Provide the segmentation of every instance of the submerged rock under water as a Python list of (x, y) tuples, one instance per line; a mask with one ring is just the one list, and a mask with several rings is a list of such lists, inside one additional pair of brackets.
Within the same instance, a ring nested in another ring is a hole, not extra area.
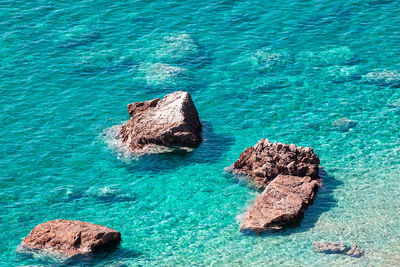
[(367, 82), (372, 83), (383, 86), (392, 86), (396, 87), (400, 86), (400, 72), (396, 70), (389, 70), (385, 69), (383, 70), (370, 72), (363, 76), (363, 80)]
[(352, 247), (347, 246), (342, 242), (314, 242), (313, 245), (313, 250), (316, 252), (330, 254), (343, 254), (354, 257), (358, 258), (364, 255), (364, 253), (363, 249), (356, 244), (355, 245), (354, 243)]
[(290, 62), (290, 58), (288, 53), (283, 51), (279, 51), (271, 48), (264, 48), (259, 50), (250, 56), (249, 61), (252, 67), (259, 71), (272, 71)]
[(166, 83), (170, 83), (174, 81), (177, 77), (183, 74), (186, 70), (180, 67), (174, 66), (164, 63), (144, 63), (146, 64), (141, 64), (138, 70), (141, 78), (142, 77), (145, 79), (148, 85), (160, 85)]
[(337, 65), (341, 65), (349, 63), (354, 57), (354, 55), (351, 49), (345, 46), (337, 47), (317, 52), (303, 52), (299, 53), (297, 57), (296, 62), (309, 66), (322, 66)]
[(185, 33), (179, 34), (173, 34), (166, 36), (161, 44), (159, 49), (155, 51), (155, 56), (160, 60), (169, 62), (180, 61), (186, 60), (197, 55), (198, 53), (198, 47), (197, 45), (190, 35)]
[(340, 118), (332, 122), (332, 126), (337, 130), (344, 132), (348, 131), (353, 128), (357, 125), (357, 122), (347, 118), (348, 117), (342, 117), (344, 118)]

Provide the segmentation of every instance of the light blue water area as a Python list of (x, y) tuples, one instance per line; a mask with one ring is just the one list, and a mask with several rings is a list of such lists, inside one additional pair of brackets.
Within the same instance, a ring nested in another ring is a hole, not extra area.
[[(0, 3), (0, 174), (0, 266), (15, 266), (64, 264), (51, 259), (18, 254), (14, 250), (35, 225), (58, 218), (83, 220), (112, 227), (122, 233), (123, 242), (117, 250), (91, 258), (68, 263), (74, 265), (123, 266), (153, 265), (170, 266), (182, 265), (251, 266), (384, 266), (400, 264), (400, 171), (400, 8), (397, 1), (358, 0), (268, 1), (48, 1), (4, 1)], [(261, 138), (312, 147), (320, 157), (323, 168), (323, 186), (299, 227), (259, 237), (244, 235), (237, 231), (241, 218), (257, 194), (224, 172), (224, 168), (232, 164), (246, 147), (253, 145)], [(121, 124), (129, 118), (126, 107), (128, 103), (160, 97), (175, 90), (184, 90), (191, 93), (204, 126), (204, 143), (193, 152), (147, 156), (136, 160), (127, 158), (115, 149), (110, 127)], [(310, 249), (313, 242), (323, 240), (358, 244), (367, 252), (363, 258), (357, 259), (346, 256), (317, 254)]]

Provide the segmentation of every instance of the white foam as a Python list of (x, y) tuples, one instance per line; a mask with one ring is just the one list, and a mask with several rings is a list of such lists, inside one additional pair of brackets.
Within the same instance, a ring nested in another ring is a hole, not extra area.
[(122, 142), (122, 140), (119, 134), (120, 131), (123, 125), (124, 124), (119, 124), (121, 125), (116, 125), (106, 129), (102, 134), (102, 138), (109, 148), (113, 150), (117, 155), (118, 159), (125, 161), (127, 160), (131, 160), (136, 158), (134, 154), (129, 147), (129, 146)]
[[(126, 144), (122, 140), (119, 134), (123, 124), (119, 124), (121, 125), (116, 125), (106, 129), (102, 134), (102, 138), (109, 148), (113, 150), (117, 154), (117, 158), (120, 160), (128, 163), (133, 160), (138, 160), (140, 156), (148, 155), (153, 154), (167, 153), (175, 150), (176, 149), (164, 146), (154, 145), (150, 144), (145, 146), (143, 149), (137, 150), (133, 150)], [(187, 148), (179, 148), (181, 149), (185, 149)]]

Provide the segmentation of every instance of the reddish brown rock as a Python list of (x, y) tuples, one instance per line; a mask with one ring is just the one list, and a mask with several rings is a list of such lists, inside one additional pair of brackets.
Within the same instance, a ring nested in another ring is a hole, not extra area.
[(310, 177), (303, 177), (284, 175), (278, 175), (265, 189), (259, 197), (257, 197), (256, 201), (246, 214), (245, 217), (240, 226), (240, 231), (248, 231), (260, 234), (266, 231), (271, 231), (278, 230), (297, 222), (304, 216), (304, 212), (313, 200), (317, 191), (319, 185), (317, 180), (314, 180)]
[(257, 144), (244, 150), (237, 161), (231, 166), (231, 170), (235, 173), (242, 174), (250, 178), (251, 181), (257, 189), (264, 189), (266, 185), (278, 175), (291, 175), (303, 177), (308, 176), (314, 179), (318, 178), (318, 166), (320, 162), (318, 156), (314, 153), (312, 148), (308, 147), (295, 146), (294, 144), (271, 143), (268, 139), (262, 139), (257, 142)]
[(80, 254), (84, 254), (98, 251), (106, 248), (115, 246), (121, 242), (121, 233), (108, 227), (75, 220), (66, 220), (58, 219), (37, 225), (22, 242), (22, 247), (26, 249), (37, 251), (53, 253), (58, 253), (68, 257)]
[(132, 103), (128, 105), (128, 109), (131, 119), (124, 125), (120, 131), (120, 135), (123, 142), (127, 144), (132, 150), (137, 151), (143, 150), (148, 145), (171, 146), (180, 146), (195, 147), (199, 145), (201, 141), (201, 130), (202, 128), (197, 111), (189, 93), (181, 91), (178, 91), (167, 95), (162, 99), (157, 98), (149, 101)]

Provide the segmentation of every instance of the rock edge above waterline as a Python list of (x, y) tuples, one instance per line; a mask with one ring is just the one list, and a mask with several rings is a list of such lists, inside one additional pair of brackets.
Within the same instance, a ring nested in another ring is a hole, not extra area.
[(120, 232), (104, 226), (76, 220), (69, 220), (57, 219), (37, 225), (21, 243), (21, 247), (26, 250), (48, 253), (52, 253), (59, 254), (63, 256), (70, 257), (80, 254), (85, 254), (99, 251), (105, 249), (114, 247), (119, 244), (121, 240), (121, 236)]

